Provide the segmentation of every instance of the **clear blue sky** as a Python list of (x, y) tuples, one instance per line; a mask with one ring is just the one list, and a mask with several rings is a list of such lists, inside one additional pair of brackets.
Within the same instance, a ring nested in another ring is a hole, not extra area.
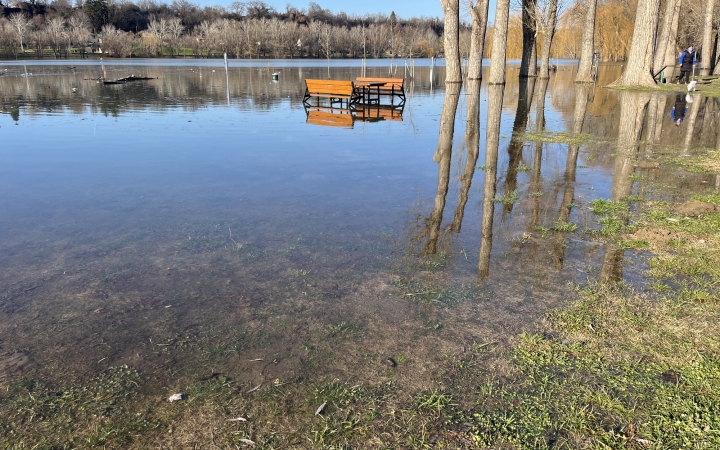
[[(362, 15), (380, 13), (389, 15), (393, 10), (399, 18), (406, 19), (413, 17), (443, 17), (443, 12), (439, 0), (362, 0), (358, 1), (336, 0), (314, 0), (323, 8), (328, 9), (335, 13), (343, 11), (349, 14)], [(263, 0), (268, 4), (274, 6), (277, 11), (284, 12), (288, 3), (300, 9), (307, 9), (310, 2), (309, 0)], [(205, 6), (219, 5), (227, 7), (235, 0), (190, 0), (190, 2)], [(496, 0), (490, 0), (489, 14), (492, 22), (494, 16)], [(462, 5), (465, 0), (460, 0)]]

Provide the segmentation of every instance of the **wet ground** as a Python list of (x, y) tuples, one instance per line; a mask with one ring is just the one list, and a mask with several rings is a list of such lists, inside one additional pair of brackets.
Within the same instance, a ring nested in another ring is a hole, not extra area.
[[(396, 75), (406, 77), (407, 104), (390, 117), (377, 113), (371, 121), (358, 117), (342, 128), (315, 124), (302, 103), (305, 78), (352, 79), (362, 74), (360, 66), (347, 61), (331, 66), (275, 62), (232, 63), (227, 74), (219, 61), (142, 61), (130, 66), (124, 63), (0, 64), (0, 301), (0, 385), (31, 379), (48, 387), (85, 383), (112, 367), (126, 366), (141, 376), (140, 403), (158, 403), (200, 381), (224, 376), (245, 396), (288, 383), (312, 384), (333, 380), (364, 387), (395, 383), (406, 397), (461, 380), (448, 379), (447, 358), (463, 357), (473, 346), (508, 346), (550, 309), (563, 306), (573, 284), (596, 280), (622, 280), (644, 290), (642, 250), (618, 250), (592, 230), (601, 228), (589, 202), (635, 196), (637, 200), (683, 201), (717, 187), (715, 175), (684, 172), (669, 161), (720, 148), (719, 100), (684, 95), (618, 93), (601, 87), (619, 76), (620, 66), (604, 66), (597, 86), (573, 85), (574, 65), (561, 65), (549, 80), (517, 81), (517, 67), (510, 66), (505, 88), (445, 88), (443, 68), (416, 64), (412, 78), (400, 62)], [(116, 79), (132, 75), (158, 79), (105, 86), (97, 78)], [(389, 68), (379, 63), (367, 68), (367, 76), (387, 76)], [(486, 362), (487, 370), (504, 370), (499, 360)], [(670, 113), (687, 108), (680, 125)]]

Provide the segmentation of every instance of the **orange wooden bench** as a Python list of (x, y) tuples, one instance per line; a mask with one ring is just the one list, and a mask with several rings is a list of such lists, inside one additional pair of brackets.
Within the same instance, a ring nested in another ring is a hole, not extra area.
[(319, 107), (321, 98), (326, 98), (330, 100), (331, 106), (336, 103), (345, 103), (348, 109), (358, 100), (358, 94), (352, 81), (338, 80), (327, 80), (305, 79), (306, 89), (303, 102), (306, 106), (310, 106), (310, 98), (317, 98), (317, 104)]
[(361, 88), (365, 86), (365, 91), (372, 95), (373, 94), (390, 96), (391, 103), (394, 103), (395, 97), (399, 98), (400, 106), (404, 104), (406, 99), (404, 89), (404, 78), (388, 78), (366, 77), (359, 77), (355, 79), (356, 89), (359, 87)]

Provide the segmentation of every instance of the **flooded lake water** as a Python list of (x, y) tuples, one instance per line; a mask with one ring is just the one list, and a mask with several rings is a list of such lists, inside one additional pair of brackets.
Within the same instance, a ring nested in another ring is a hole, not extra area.
[[(640, 290), (646, 289), (644, 254), (636, 250), (619, 250), (589, 231), (600, 228), (589, 202), (637, 195), (640, 200), (682, 201), (717, 187), (715, 175), (689, 173), (655, 162), (658, 153), (687, 157), (704, 149), (720, 149), (719, 101), (698, 96), (621, 93), (602, 88), (621, 74), (620, 65), (603, 66), (597, 87), (574, 85), (575, 64), (560, 64), (549, 80), (517, 80), (518, 67), (509, 65), (507, 86), (445, 87), (443, 68), (421, 61), (406, 69), (401, 59), (393, 73), (405, 78), (406, 104), (391, 111), (372, 107), (322, 123), (303, 104), (305, 78), (353, 79), (363, 74), (359, 61), (309, 62), (231, 61), (227, 75), (222, 61), (144, 60), (0, 63), (0, 387), (31, 379), (41, 396), (91, 383), (112, 368), (125, 367), (138, 376), (126, 411), (156, 425), (106, 439), (112, 445), (189, 447), (208, 438), (210, 418), (242, 414), (275, 420), (279, 441), (293, 449), (288, 417), (304, 407), (309, 422), (321, 399), (311, 405), (274, 401), (275, 414), (264, 409), (270, 395), (283, 387), (320, 386), (329, 382), (392, 390), (385, 399), (387, 406), (438, 387), (462, 392), (465, 381), (454, 378), (447, 361), (462, 357), (471, 346), (509, 346), (552, 308), (563, 307), (575, 285), (597, 280), (622, 280)], [(210, 412), (211, 396), (201, 385), (221, 379), (238, 395)], [(173, 393), (185, 393), (182, 412), (173, 412), (177, 425), (161, 414)], [(366, 76), (389, 77), (388, 60), (368, 65)], [(113, 85), (99, 83), (132, 75), (156, 79)], [(236, 436), (227, 423), (221, 421), (215, 436)], [(684, 122), (676, 126), (671, 111), (686, 107)], [(488, 360), (486, 371), (502, 370), (501, 363)], [(244, 429), (241, 435), (262, 443), (262, 437)], [(3, 428), (4, 440), (22, 439)]]

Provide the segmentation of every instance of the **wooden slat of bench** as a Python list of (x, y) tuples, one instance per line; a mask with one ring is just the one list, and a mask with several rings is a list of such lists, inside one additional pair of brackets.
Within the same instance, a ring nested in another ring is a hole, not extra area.
[(353, 95), (354, 86), (352, 81), (336, 80), (315, 80), (307, 79), (306, 82), (307, 91), (310, 95), (315, 96), (318, 94), (337, 94), (349, 97)]
[(364, 77), (355, 78), (357, 83), (381, 83), (379, 82), (386, 83), (378, 88), (381, 90), (403, 90), (404, 82), (404, 78), (378, 78)]
[(348, 98), (348, 99), (352, 97), (352, 94), (338, 93), (313, 92), (309, 92), (309, 96), (312, 97), (333, 98)]

